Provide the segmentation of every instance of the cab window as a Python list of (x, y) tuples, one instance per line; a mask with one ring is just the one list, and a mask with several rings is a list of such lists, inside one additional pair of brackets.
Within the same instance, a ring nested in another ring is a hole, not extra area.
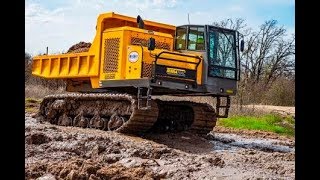
[(204, 50), (204, 27), (190, 27), (189, 31), (188, 44), (188, 50)]
[(186, 48), (186, 44), (187, 28), (185, 27), (179, 27), (178, 29), (177, 27), (176, 34), (176, 43), (175, 48), (178, 50), (185, 50)]

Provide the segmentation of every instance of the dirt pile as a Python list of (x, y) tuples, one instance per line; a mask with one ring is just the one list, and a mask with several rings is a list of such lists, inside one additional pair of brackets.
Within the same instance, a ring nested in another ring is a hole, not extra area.
[(89, 51), (90, 46), (91, 48), (91, 43), (89, 42), (84, 42), (82, 41), (72, 46), (68, 49), (67, 53), (74, 53), (85, 52)]

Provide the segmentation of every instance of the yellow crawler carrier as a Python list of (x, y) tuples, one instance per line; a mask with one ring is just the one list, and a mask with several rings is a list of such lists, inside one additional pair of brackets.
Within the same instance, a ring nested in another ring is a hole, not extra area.
[[(45, 97), (41, 104), (38, 118), (42, 119), (51, 123), (66, 126), (89, 127), (126, 133), (140, 134), (151, 130), (170, 131), (190, 130), (199, 133), (207, 133), (213, 129), (218, 117), (227, 117), (230, 104), (230, 96), (235, 95), (237, 82), (239, 78), (239, 32), (232, 30), (224, 29), (208, 25), (190, 25), (176, 26), (149, 21), (143, 21), (140, 16), (134, 18), (110, 12), (98, 16), (96, 30), (96, 35), (88, 51), (53, 55), (41, 55), (33, 58), (32, 74), (43, 78), (60, 79), (66, 80), (67, 86), (65, 90), (76, 93), (70, 94), (52, 95)], [(217, 99), (215, 108), (205, 103), (197, 103), (186, 101), (175, 101), (155, 99), (153, 95), (194, 96), (211, 96)], [(220, 102), (223, 97), (226, 103), (222, 106)], [(243, 50), (243, 40), (241, 44)]]

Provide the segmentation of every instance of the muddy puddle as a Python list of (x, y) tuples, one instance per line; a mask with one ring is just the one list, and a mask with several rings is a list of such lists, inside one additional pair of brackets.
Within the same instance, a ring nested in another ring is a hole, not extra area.
[(239, 135), (234, 134), (218, 133), (214, 133), (211, 143), (213, 144), (213, 151), (236, 151), (242, 149), (253, 149), (262, 151), (267, 152), (280, 152), (284, 153), (291, 152), (295, 152), (295, 150), (294, 145), (290, 144), (284, 145), (278, 145), (281, 144), (285, 144), (281, 142), (283, 141), (273, 139), (251, 138), (243, 137)]

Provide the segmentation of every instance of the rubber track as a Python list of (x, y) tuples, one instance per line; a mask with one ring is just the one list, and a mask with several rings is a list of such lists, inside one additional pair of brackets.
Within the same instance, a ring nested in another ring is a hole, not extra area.
[[(114, 131), (126, 134), (139, 134), (147, 132), (154, 125), (158, 118), (158, 104), (165, 105), (186, 105), (192, 107), (194, 114), (194, 120), (189, 130), (199, 134), (204, 134), (208, 133), (212, 130), (216, 123), (216, 115), (214, 109), (210, 105), (202, 103), (197, 103), (185, 101), (169, 101), (153, 100), (150, 102), (151, 108), (147, 110), (137, 109), (137, 101), (136, 97), (128, 94), (118, 94), (96, 93), (83, 94), (75, 93), (71, 94), (66, 94), (50, 95), (45, 97), (41, 103), (39, 112), (37, 117), (46, 120), (46, 111), (48, 107), (48, 103), (52, 102), (59, 99), (64, 100), (71, 100), (79, 102), (84, 101), (113, 101), (124, 102), (126, 101), (131, 103), (131, 113), (129, 120), (123, 125), (118, 129)], [(167, 114), (162, 114), (159, 116), (164, 116)]]

